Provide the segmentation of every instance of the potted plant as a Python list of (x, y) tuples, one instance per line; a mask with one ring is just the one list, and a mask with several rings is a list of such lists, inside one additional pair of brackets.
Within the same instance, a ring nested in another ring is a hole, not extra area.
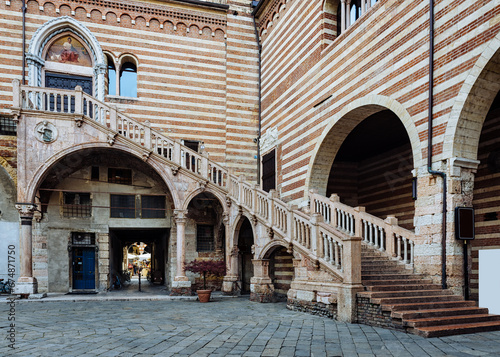
[(203, 290), (197, 290), (198, 298), (200, 302), (209, 302), (211, 294), (211, 290), (206, 288), (206, 277), (209, 276), (220, 277), (225, 275), (226, 267), (224, 261), (204, 260), (193, 260), (185, 266), (185, 270), (195, 273), (198, 273), (203, 276)]

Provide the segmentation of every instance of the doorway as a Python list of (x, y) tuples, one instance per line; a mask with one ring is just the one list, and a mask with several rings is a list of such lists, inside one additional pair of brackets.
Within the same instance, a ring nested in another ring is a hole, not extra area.
[(252, 252), (252, 245), (254, 244), (252, 227), (249, 221), (245, 218), (242, 224), (239, 232), (238, 243), (239, 259), (239, 274), (241, 278), (241, 294), (250, 294), (250, 287), (251, 281), (250, 281), (254, 274), (253, 269), (253, 265), (252, 260), (254, 256)]
[(82, 290), (80, 289), (90, 290), (95, 289), (95, 248), (89, 248), (79, 247), (73, 249), (72, 265), (73, 269), (73, 289)]

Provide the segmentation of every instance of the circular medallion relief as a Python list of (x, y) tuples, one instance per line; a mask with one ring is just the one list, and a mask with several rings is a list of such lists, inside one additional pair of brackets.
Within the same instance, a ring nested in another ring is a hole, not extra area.
[(40, 141), (45, 143), (49, 143), (53, 142), (57, 139), (58, 133), (57, 128), (51, 123), (45, 120), (41, 122), (40, 122), (36, 125), (34, 129), (35, 133), (35, 137)]

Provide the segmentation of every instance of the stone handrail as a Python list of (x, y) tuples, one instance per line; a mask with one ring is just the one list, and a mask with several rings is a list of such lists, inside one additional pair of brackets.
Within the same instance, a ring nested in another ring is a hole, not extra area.
[(316, 213), (321, 215), (326, 223), (349, 235), (362, 237), (363, 241), (369, 246), (384, 252), (385, 254), (406, 264), (414, 264), (414, 251), (415, 233), (399, 226), (397, 218), (390, 216), (384, 220), (366, 213), (364, 207), (351, 207), (340, 202), (339, 196), (334, 194), (329, 198), (319, 195), (315, 191), (311, 191), (310, 196), (312, 213)]
[(149, 150), (164, 157), (176, 164), (177, 167), (181, 167), (200, 176), (225, 190), (228, 188), (229, 176), (228, 171), (218, 164), (209, 160), (207, 156), (198, 153), (191, 149), (151, 128), (147, 123), (142, 123), (120, 112), (115, 108), (98, 100), (84, 92), (79, 86), (74, 90), (66, 90), (40, 87), (20, 86), (18, 81), (13, 81), (14, 89), (13, 107), (28, 110), (33, 110), (51, 113), (56, 113), (86, 116), (92, 119)]

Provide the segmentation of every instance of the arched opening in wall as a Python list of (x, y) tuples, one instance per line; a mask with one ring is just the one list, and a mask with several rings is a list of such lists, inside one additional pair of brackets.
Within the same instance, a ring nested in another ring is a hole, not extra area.
[[(500, 159), (500, 91), (496, 97), (485, 119), (479, 141), (477, 158), (480, 162), (474, 181), (473, 204), (475, 211), (475, 239), (472, 243), (472, 269), (470, 277), (470, 295), (472, 299), (479, 301), (481, 307), (487, 307), (495, 313), (500, 313), (500, 306), (498, 299), (500, 281), (497, 273), (500, 268)], [(500, 66), (496, 66), (498, 71)]]
[(325, 0), (323, 10), (323, 42), (325, 46), (326, 46), (333, 42), (341, 32), (340, 29), (340, 0)]
[(126, 56), (121, 63), (119, 76), (120, 96), (129, 97), (133, 97), (133, 98), (137, 97), (137, 67), (136, 63)]
[[(47, 283), (49, 292), (93, 292), (124, 286), (129, 271), (127, 247), (134, 242), (143, 242), (149, 246), (151, 256), (146, 268), (143, 288), (161, 286), (167, 281), (168, 263), (168, 238), (170, 234), (173, 200), (167, 185), (155, 169), (138, 157), (115, 149), (94, 148), (79, 151), (65, 156), (49, 169), (38, 187), (37, 199), (43, 215), (33, 235), (34, 244), (42, 247), (32, 259), (47, 259), (47, 268), (34, 266), (34, 274), (39, 280)], [(116, 284), (118, 279), (122, 286)]]
[(287, 251), (286, 247), (278, 247), (268, 254), (269, 264), (269, 276), (274, 286), (275, 296), (275, 301), (287, 301), (287, 294), (292, 282), (294, 276), (293, 255)]
[[(225, 226), (223, 220), (224, 209), (219, 200), (215, 195), (209, 192), (202, 192), (194, 197), (189, 203), (188, 208), (185, 236), (186, 236), (186, 263), (195, 259), (202, 260), (206, 260), (225, 261)], [(222, 281), (223, 277), (207, 277), (206, 282), (206, 288), (215, 291), (220, 291), (222, 287)], [(198, 290), (203, 289), (203, 277), (198, 275), (193, 275), (192, 290)]]
[(414, 207), (414, 201), (412, 195), (412, 177), (413, 161), (412, 150), (409, 138), (405, 128), (398, 117), (391, 110), (383, 110), (371, 115), (356, 126), (345, 139), (337, 153), (330, 171), (326, 192), (327, 196), (338, 194), (342, 203), (355, 207), (364, 206), (367, 212), (384, 219), (389, 215), (394, 215), (398, 220), (399, 225), (408, 229), (413, 229)]
[(241, 294), (250, 294), (250, 280), (254, 275), (253, 265), (252, 260), (254, 257), (252, 250), (252, 246), (254, 245), (254, 241), (253, 230), (250, 221), (245, 217), (242, 222), (239, 230), (238, 237), (238, 251), (239, 257), (238, 261), (239, 263), (238, 272), (241, 282)]
[(45, 65), (42, 72), (42, 81), (45, 85), (45, 87), (69, 90), (74, 90), (76, 86), (81, 86), (84, 92), (93, 95), (94, 81), (93, 83), (94, 69), (93, 71), (94, 64), (90, 49), (86, 43), (80, 38), (70, 31), (67, 31), (54, 37), (48, 42), (43, 50), (42, 57), (45, 61)]

